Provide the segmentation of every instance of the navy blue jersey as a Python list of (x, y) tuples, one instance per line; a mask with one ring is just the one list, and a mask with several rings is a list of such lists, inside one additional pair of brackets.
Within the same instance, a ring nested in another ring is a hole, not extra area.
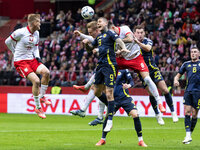
[(200, 91), (200, 61), (194, 62), (190, 61), (186, 61), (188, 62), (183, 63), (179, 71), (179, 72), (182, 76), (186, 71), (187, 74), (187, 78), (186, 76), (187, 80), (186, 89), (185, 91)]
[[(153, 57), (153, 49), (152, 49), (148, 52), (142, 49), (141, 48), (141, 53), (147, 66), (149, 67), (147, 68), (152, 67), (150, 66), (155, 64)], [(142, 42), (142, 43), (146, 45), (150, 45), (153, 46), (153, 41), (148, 38), (145, 37)], [(156, 66), (155, 66), (153, 67), (158, 67)]]
[(99, 53), (98, 64), (107, 64), (112, 65), (110, 64), (117, 65), (116, 61), (115, 52), (115, 41), (118, 37), (119, 36), (115, 33), (109, 30), (108, 31), (103, 33), (99, 34), (96, 38), (92, 43), (93, 46), (98, 46), (99, 50)]
[(116, 80), (116, 83), (114, 89), (114, 93), (115, 101), (120, 101), (124, 99), (125, 98), (130, 97), (128, 89), (124, 89), (122, 83), (132, 84), (130, 85), (133, 86), (134, 84), (132, 77), (129, 71), (127, 69), (125, 70), (119, 70), (118, 73)]

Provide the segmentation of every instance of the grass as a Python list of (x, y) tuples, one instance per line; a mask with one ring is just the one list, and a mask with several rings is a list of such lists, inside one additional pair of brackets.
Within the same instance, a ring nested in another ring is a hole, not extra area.
[(39, 119), (36, 115), (14, 114), (0, 114), (0, 150), (124, 150), (135, 149), (158, 150), (167, 150), (171, 149), (176, 150), (199, 150), (200, 146), (199, 141), (200, 141), (199, 128), (198, 122), (197, 125), (192, 136), (193, 140), (190, 145), (185, 145), (181, 142), (185, 136), (184, 124), (184, 120), (180, 119), (178, 123), (174, 124), (171, 118), (164, 118), (165, 122), (165, 126), (158, 125), (155, 118), (141, 118), (142, 125), (143, 129), (143, 136), (144, 140), (148, 146), (148, 148), (143, 148), (138, 146), (138, 141), (136, 133), (134, 129), (133, 120), (129, 117), (114, 117), (114, 126), (112, 130), (107, 137), (107, 141), (106, 145), (100, 147), (96, 147), (95, 144), (100, 140), (101, 136), (101, 130), (102, 126), (100, 125), (92, 127), (87, 124), (91, 121), (96, 117), (92, 116), (88, 116), (84, 118), (81, 118), (77, 116), (51, 115), (47, 115), (47, 119)]

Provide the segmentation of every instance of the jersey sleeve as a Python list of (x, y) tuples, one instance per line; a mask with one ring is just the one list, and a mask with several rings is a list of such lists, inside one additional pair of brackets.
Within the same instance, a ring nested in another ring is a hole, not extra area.
[[(96, 37), (92, 43), (93, 46), (98, 46), (97, 38)], [(97, 37), (98, 37), (98, 36), (97, 35)]]
[(86, 35), (82, 33), (81, 32), (80, 37), (83, 39), (88, 39), (91, 43), (95, 40), (94, 39), (92, 36)]
[(19, 29), (13, 32), (10, 36), (12, 40), (16, 42), (20, 40), (23, 34), (23, 28), (21, 29)]
[(124, 35), (126, 36), (128, 34), (132, 34), (132, 32), (128, 26), (122, 26), (121, 29)]
[(125, 72), (126, 73), (125, 76), (126, 74), (127, 83), (131, 85), (132, 88), (134, 85), (134, 83), (131, 75), (128, 69), (126, 69)]
[(184, 74), (185, 70), (186, 72), (186, 66), (185, 68), (186, 64), (185, 62), (184, 65), (183, 63), (179, 70), (179, 72), (181, 75)]
[(117, 34), (116, 33), (109, 30), (108, 33), (110, 35), (111, 39), (115, 40), (114, 41), (118, 38), (119, 38)]
[(147, 45), (153, 46), (153, 41), (147, 38), (146, 39), (146, 40), (144, 44)]
[(39, 49), (39, 32), (37, 30), (37, 43), (34, 47), (34, 49), (33, 54), (35, 58), (40, 58)]

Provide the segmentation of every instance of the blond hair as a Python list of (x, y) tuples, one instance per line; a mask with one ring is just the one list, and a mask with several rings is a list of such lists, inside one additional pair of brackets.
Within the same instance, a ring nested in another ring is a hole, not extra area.
[(87, 28), (92, 28), (90, 29), (96, 30), (97, 28), (97, 22), (96, 21), (92, 21), (87, 24)]
[(27, 23), (31, 23), (37, 19), (40, 19), (40, 14), (29, 14), (28, 17), (27, 21), (29, 22)]

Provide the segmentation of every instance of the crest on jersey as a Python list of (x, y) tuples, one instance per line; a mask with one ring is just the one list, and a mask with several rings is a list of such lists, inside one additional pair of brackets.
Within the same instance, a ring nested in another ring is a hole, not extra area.
[(25, 68), (24, 71), (27, 72), (28, 72), (28, 68)]
[(107, 35), (108, 34), (104, 34), (103, 37), (105, 38)]
[(189, 64), (188, 67), (191, 67), (191, 64)]
[(140, 64), (142, 68), (144, 68), (144, 64), (142, 63)]
[(118, 72), (118, 76), (122, 75), (121, 74), (121, 72)]

